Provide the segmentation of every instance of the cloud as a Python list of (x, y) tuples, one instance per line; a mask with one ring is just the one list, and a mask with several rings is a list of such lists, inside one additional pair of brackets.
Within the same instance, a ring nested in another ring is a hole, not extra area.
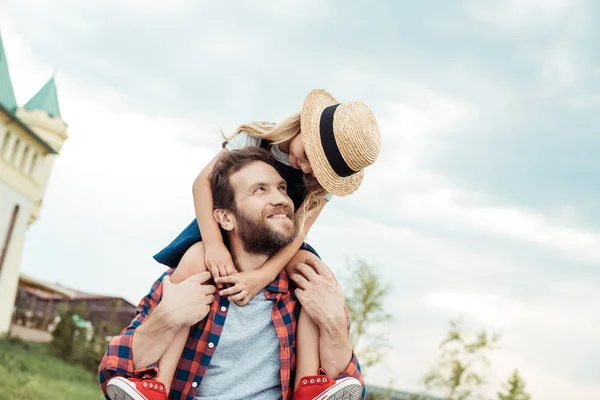
[(560, 42), (548, 51), (542, 62), (542, 66), (541, 75), (542, 79), (545, 84), (545, 89), (551, 91), (558, 89), (564, 88), (568, 89), (574, 87), (583, 77), (581, 77), (582, 71), (578, 70), (578, 64), (575, 62), (573, 52), (568, 43), (564, 42)]
[[(597, 141), (593, 94), (578, 90), (598, 80), (578, 35), (585, 33), (574, 26), (586, 4), (557, 2), (466, 3), (467, 11), (444, 4), (399, 9), (390, 2), (367, 8), (309, 1), (281, 4), (273, 2), (195, 3), (86, 2), (64, 1), (27, 6), (14, 1), (0, 4), (0, 23), (20, 103), (37, 90), (58, 64), (59, 98), (70, 136), (55, 166), (40, 219), (29, 229), (22, 271), (92, 292), (121, 295), (136, 303), (163, 269), (150, 258), (193, 219), (190, 184), (197, 173), (219, 149), (219, 127), (227, 132), (246, 119), (278, 119), (300, 108), (303, 96), (314, 87), (325, 87), (342, 100), (364, 100), (379, 118), (385, 147), (377, 164), (369, 168), (362, 188), (352, 197), (331, 201), (308, 237), (338, 277), (347, 273), (346, 257), (357, 255), (376, 261), (383, 276), (394, 287), (387, 304), (394, 317), (388, 328), (393, 345), (385, 364), (368, 372), (369, 382), (385, 385), (392, 379), (397, 388), (421, 390), (420, 378), (434, 358), (448, 319), (464, 313), (477, 326), (503, 330), (505, 347), (494, 361), (493, 382), (500, 382), (516, 367), (521, 368), (531, 390), (541, 398), (592, 398), (598, 392), (590, 372), (598, 369), (597, 327), (589, 317), (597, 309), (599, 282), (593, 268), (599, 258), (597, 167)], [(570, 26), (565, 40), (543, 36), (563, 22)], [(565, 112), (562, 92), (579, 99)], [(567, 356), (560, 355), (565, 343), (571, 343)]]
[(465, 2), (467, 9), (474, 17), (482, 22), (504, 29), (519, 32), (546, 29), (550, 26), (556, 26), (565, 22), (572, 22), (574, 17), (583, 18), (585, 11), (585, 2), (578, 0), (491, 0), (481, 1), (469, 0)]

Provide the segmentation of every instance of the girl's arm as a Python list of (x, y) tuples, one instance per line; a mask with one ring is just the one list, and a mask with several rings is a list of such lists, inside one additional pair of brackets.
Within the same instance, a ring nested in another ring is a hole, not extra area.
[(231, 284), (234, 285), (220, 292), (220, 296), (229, 296), (230, 301), (234, 301), (239, 305), (245, 305), (261, 290), (267, 286), (273, 281), (290, 262), (294, 256), (299, 250), (304, 240), (306, 235), (328, 201), (323, 200), (319, 207), (316, 208), (306, 220), (304, 224), (304, 234), (299, 234), (293, 242), (270, 257), (259, 270), (243, 272), (233, 275), (225, 276), (215, 279), (216, 284)]
[(192, 188), (195, 213), (201, 234), (205, 249), (205, 258), (206, 266), (212, 274), (214, 279), (220, 276), (235, 274), (235, 270), (230, 253), (224, 244), (220, 228), (213, 215), (213, 199), (210, 180), (210, 175), (218, 158), (227, 150), (223, 149), (205, 166), (196, 178), (193, 184)]

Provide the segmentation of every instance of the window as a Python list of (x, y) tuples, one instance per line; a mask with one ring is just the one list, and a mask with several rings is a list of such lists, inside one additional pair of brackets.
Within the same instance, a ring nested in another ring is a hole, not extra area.
[(0, 156), (5, 157), (6, 157), (7, 150), (10, 140), (11, 136), (10, 132), (7, 131), (4, 136), (3, 138), (2, 145), (0, 151)]
[(20, 150), (20, 140), (18, 137), (15, 141), (15, 143), (12, 151), (11, 158), (10, 160), (13, 165), (16, 165), (16, 161), (18, 154)]
[(0, 273), (1, 273), (4, 261), (6, 257), (14, 228), (19, 211), (20, 208), (18, 204), (14, 206), (14, 207), (10, 222), (9, 223), (4, 242), (0, 255)]
[(38, 160), (38, 153), (36, 152), (34, 152), (31, 162), (30, 167), (27, 173), (32, 176), (35, 172), (36, 165)]
[(30, 148), (29, 146), (25, 146), (20, 163), (20, 167), (19, 167), (23, 172), (28, 173), (27, 169), (26, 171), (28, 156), (29, 156)]

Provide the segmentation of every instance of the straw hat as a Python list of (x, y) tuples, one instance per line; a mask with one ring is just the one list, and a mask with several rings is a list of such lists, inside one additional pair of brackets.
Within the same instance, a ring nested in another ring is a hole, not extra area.
[(306, 154), (316, 179), (328, 192), (341, 197), (349, 195), (357, 190), (363, 179), (364, 169), (376, 161), (381, 147), (381, 138), (377, 122), (374, 115), (363, 102), (351, 102), (339, 103), (334, 97), (324, 90), (317, 89), (310, 92), (304, 102), (301, 113), (301, 134)]

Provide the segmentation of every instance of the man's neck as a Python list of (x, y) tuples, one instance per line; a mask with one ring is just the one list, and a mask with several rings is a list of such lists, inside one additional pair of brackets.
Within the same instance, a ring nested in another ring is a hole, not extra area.
[(244, 250), (240, 240), (231, 239), (230, 242), (230, 251), (235, 265), (239, 272), (254, 271), (260, 269), (269, 257), (268, 255), (254, 254), (249, 253)]

